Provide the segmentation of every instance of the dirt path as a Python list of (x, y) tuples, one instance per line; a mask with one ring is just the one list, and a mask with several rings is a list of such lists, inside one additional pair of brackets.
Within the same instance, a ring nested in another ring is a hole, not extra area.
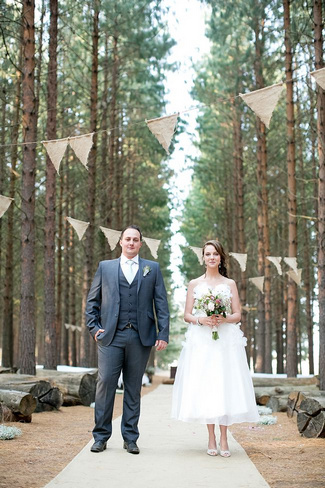
[[(76, 407), (63, 407), (59, 412), (47, 412), (34, 414), (32, 423), (19, 425), (23, 433), (22, 437), (9, 441), (0, 441), (0, 488), (42, 488), (64, 468), (91, 438), (94, 412), (90, 407), (78, 406)], [(262, 426), (257, 428), (247, 424), (233, 425), (231, 431), (236, 439), (242, 446), (272, 488), (325, 488), (325, 480), (324, 464), (325, 456), (325, 439), (305, 439), (299, 436), (294, 420), (289, 420), (285, 414), (278, 414), (278, 423), (272, 426)], [(159, 385), (162, 381), (162, 377), (154, 377), (152, 386), (143, 388), (143, 394), (147, 394)], [(122, 395), (116, 395), (114, 418), (121, 414), (122, 400)]]

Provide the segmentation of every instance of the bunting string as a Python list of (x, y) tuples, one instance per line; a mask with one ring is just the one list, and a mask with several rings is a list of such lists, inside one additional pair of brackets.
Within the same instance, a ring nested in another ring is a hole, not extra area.
[[(267, 87), (244, 94), (240, 94), (232, 97), (228, 97), (224, 95), (216, 97), (215, 102), (230, 101), (240, 98), (251, 108), (267, 127), (269, 127), (270, 119), (284, 87), (288, 83), (294, 82), (307, 77), (303, 76), (293, 78)], [(200, 103), (199, 106), (192, 107), (178, 112), (177, 114), (169, 115), (155, 119), (133, 122), (129, 124), (129, 127), (146, 123), (148, 128), (151, 130), (149, 125), (155, 121), (157, 122), (161, 119), (166, 119), (165, 122), (171, 125), (171, 120), (175, 117), (193, 110), (198, 110), (208, 105)], [(43, 141), (23, 142), (12, 144), (1, 144), (0, 147), (7, 147), (25, 145), (38, 145), (43, 144), (48, 151), (48, 144), (58, 141), (64, 141), (65, 139), (59, 139), (54, 141)], [(81, 135), (68, 137), (69, 143), (72, 139), (79, 138), (89, 138), (96, 134), (105, 132), (109, 133), (116, 130), (120, 130), (123, 126), (119, 126), (111, 128)], [(313, 77), (319, 86), (324, 87), (325, 68), (320, 69), (310, 73)], [(168, 137), (166, 141), (163, 135), (164, 145), (163, 146), (168, 154)], [(87, 167), (82, 154), (80, 159), (77, 153), (76, 155), (82, 162), (85, 167)], [(57, 147), (54, 152), (58, 151)]]

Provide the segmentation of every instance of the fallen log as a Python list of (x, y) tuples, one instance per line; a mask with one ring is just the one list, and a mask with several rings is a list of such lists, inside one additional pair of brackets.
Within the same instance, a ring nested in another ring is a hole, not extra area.
[(51, 387), (49, 391), (43, 395), (38, 398), (38, 403), (35, 412), (48, 411), (54, 410), (59, 410), (62, 405), (63, 405), (64, 399), (63, 393), (61, 392), (59, 388), (55, 387)]
[(273, 413), (274, 412), (286, 412), (287, 410), (287, 404), (288, 396), (286, 395), (274, 395), (272, 396), (271, 396), (266, 405), (266, 407), (271, 408)]
[(60, 389), (63, 394), (63, 405), (67, 406), (71, 405), (71, 397), (73, 397), (83, 405), (88, 406), (95, 401), (95, 397), (97, 380), (97, 369), (90, 373), (67, 373), (50, 370), (39, 369), (41, 370), (37, 370), (37, 375), (50, 381), (52, 385)]
[(304, 437), (309, 438), (325, 437), (325, 398), (306, 398), (301, 401), (297, 418), (297, 426), (299, 431)]
[(62, 406), (63, 400), (62, 394), (55, 389), (53, 387), (49, 381), (37, 379), (35, 376), (29, 375), (7, 374), (5, 375), (0, 375), (0, 389), (7, 390), (14, 390), (31, 394), (37, 401), (37, 405), (35, 412), (47, 411), (56, 409), (57, 410)]
[(5, 374), (16, 373), (17, 369), (16, 367), (6, 367), (0, 366), (0, 374)]
[(253, 376), (252, 378), (254, 387), (282, 387), (289, 386), (314, 385), (319, 385), (319, 380), (316, 376), (310, 377), (289, 378), (285, 377), (259, 377)]
[(30, 423), (32, 420), (32, 415), (24, 415), (18, 412), (14, 412), (8, 407), (4, 404), (0, 403), (0, 423), (9, 422), (17, 422)]
[(4, 404), (14, 412), (19, 413), (26, 416), (31, 415), (35, 411), (37, 404), (36, 399), (30, 394), (19, 391), (11, 390), (0, 389), (0, 402)]
[[(280, 385), (272, 387), (254, 387), (256, 401), (258, 405), (266, 405), (269, 400), (272, 396), (284, 395), (288, 395), (292, 392), (293, 388), (292, 386), (278, 386)], [(313, 397), (325, 395), (325, 391), (321, 392), (316, 385), (302, 385), (300, 386), (296, 386), (295, 389), (296, 392), (303, 392), (307, 396), (311, 396)]]

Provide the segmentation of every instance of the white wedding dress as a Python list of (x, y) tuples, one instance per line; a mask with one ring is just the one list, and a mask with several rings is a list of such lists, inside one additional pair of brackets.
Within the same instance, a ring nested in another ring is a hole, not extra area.
[[(254, 390), (245, 352), (246, 341), (238, 323), (222, 323), (218, 328), (219, 339), (213, 341), (210, 327), (190, 324), (187, 331), (178, 363), (177, 371), (173, 389), (172, 412), (172, 417), (181, 421), (224, 425), (228, 426), (234, 423), (249, 422), (257, 422), (259, 418), (255, 400)], [(231, 303), (231, 291), (229, 286), (225, 284), (220, 284), (211, 290), (224, 298), (226, 302)], [(201, 283), (194, 288), (194, 298), (199, 298), (212, 289), (206, 283)], [(192, 314), (198, 317), (205, 316), (205, 313), (194, 308)], [(226, 313), (231, 313), (230, 304)]]

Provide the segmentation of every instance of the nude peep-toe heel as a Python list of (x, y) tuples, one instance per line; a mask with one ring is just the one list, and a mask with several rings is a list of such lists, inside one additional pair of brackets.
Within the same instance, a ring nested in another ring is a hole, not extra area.
[(207, 449), (207, 454), (210, 456), (217, 456), (218, 452), (218, 450), (216, 449)]
[(228, 450), (221, 450), (220, 443), (219, 445), (220, 455), (225, 458), (227, 458), (231, 456), (231, 454), (228, 448)]

